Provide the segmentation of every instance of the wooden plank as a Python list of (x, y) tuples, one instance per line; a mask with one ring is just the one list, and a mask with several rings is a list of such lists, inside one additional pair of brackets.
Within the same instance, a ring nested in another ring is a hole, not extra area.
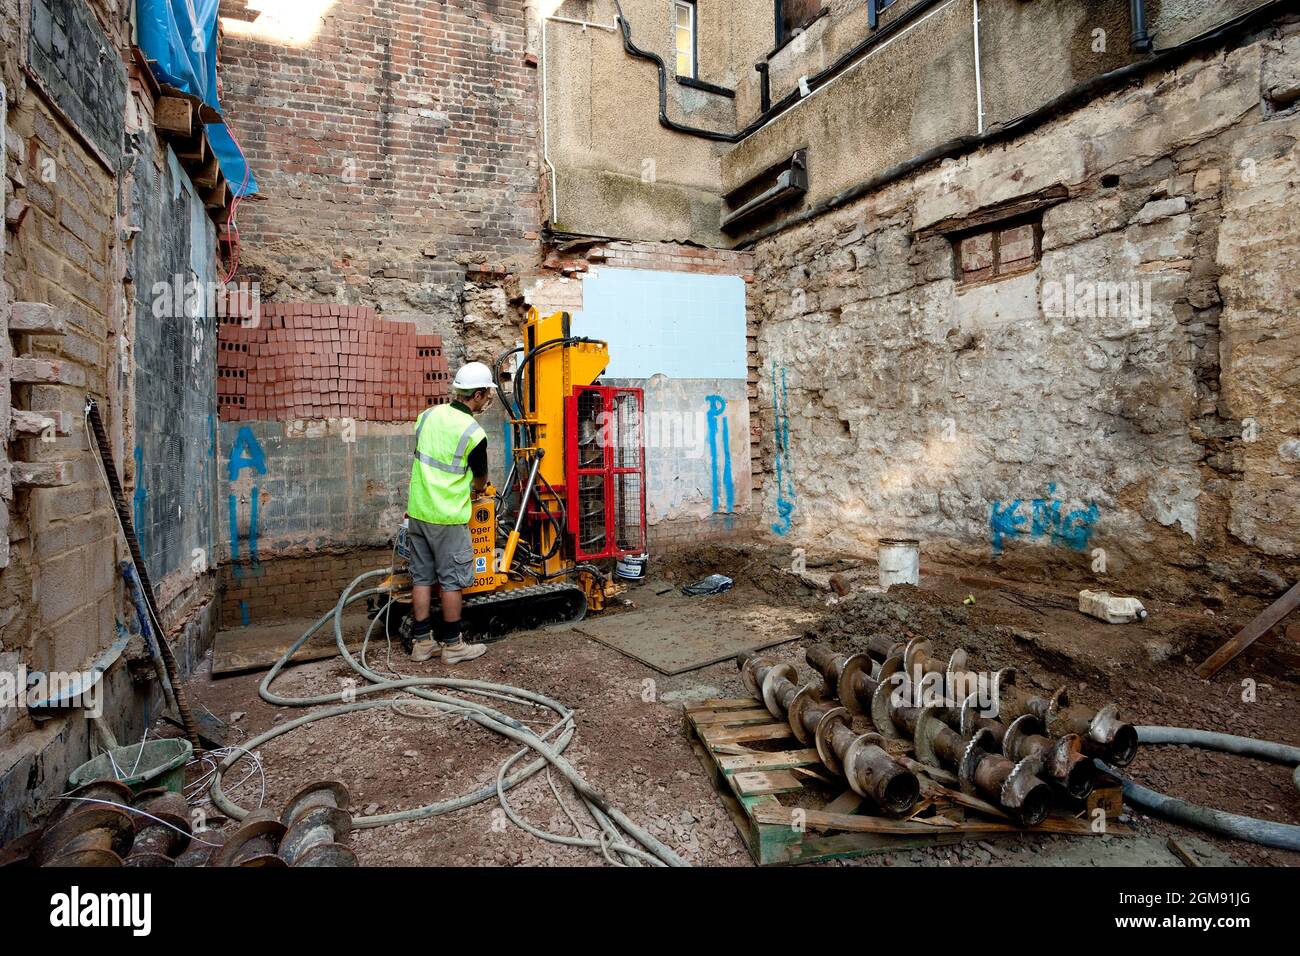
[(218, 209), (225, 208), (230, 203), (230, 192), (225, 180), (221, 179), (215, 188), (209, 191), (206, 195), (204, 202), (207, 209)]
[(979, 811), (1001, 819), (1009, 819), (1008, 815), (1000, 807), (978, 798), (936, 783), (931, 783), (923, 787), (923, 792), (929, 795), (935, 795), (959, 806)]
[(1256, 640), (1275, 626), (1300, 604), (1300, 580), (1281, 597), (1260, 614), (1236, 635), (1220, 647), (1196, 669), (1197, 675), (1203, 679), (1209, 679), (1252, 644)]
[(797, 750), (783, 751), (740, 756), (719, 756), (715, 758), (724, 771), (739, 772), (761, 769), (788, 769), (816, 764), (820, 761), (816, 750), (812, 748)]
[(194, 127), (194, 109), (190, 101), (182, 97), (172, 96), (163, 96), (156, 103), (154, 116), (155, 126), (162, 131), (184, 137), (191, 137)]
[(764, 707), (742, 710), (718, 711), (704, 711), (690, 715), (690, 719), (698, 725), (712, 725), (719, 726), (733, 724), (764, 722), (772, 722), (772, 716)]
[(188, 168), (205, 162), (210, 152), (205, 131), (201, 127), (189, 140), (177, 140), (172, 146), (180, 162)]
[(214, 189), (220, 181), (222, 175), (219, 162), (216, 156), (212, 155), (201, 167), (192, 172), (191, 177), (195, 185), (205, 189)]
[(774, 723), (767, 725), (750, 726), (735, 728), (716, 728), (704, 727), (698, 728), (700, 735), (709, 745), (764, 740), (779, 740), (792, 738), (793, 734), (788, 724), (779, 724)]
[(794, 827), (800, 824), (809, 829), (888, 834), (911, 835), (929, 833), (941, 827), (944, 831), (972, 834), (1018, 832), (1042, 832), (1084, 835), (1097, 835), (1086, 821), (1050, 817), (1037, 827), (1025, 828), (1009, 823), (989, 821), (970, 821), (948, 825), (857, 815), (838, 814), (810, 809), (785, 807), (778, 804), (755, 807), (750, 814), (760, 823)]
[(732, 784), (742, 796), (795, 792), (803, 789), (802, 785), (789, 770), (776, 770), (772, 771), (757, 771), (741, 772), (731, 775)]
[(845, 791), (825, 806), (824, 810), (829, 813), (844, 814), (856, 814), (861, 806), (863, 798), (850, 789)]
[(757, 706), (756, 698), (748, 697), (746, 698), (715, 698), (707, 699), (691, 704), (685, 705), (683, 709), (685, 713), (690, 714), (697, 712), (725, 709), (747, 709)]
[(1167, 848), (1179, 858), (1187, 868), (1201, 868), (1202, 864), (1198, 858), (1175, 838), (1171, 837), (1167, 841)]

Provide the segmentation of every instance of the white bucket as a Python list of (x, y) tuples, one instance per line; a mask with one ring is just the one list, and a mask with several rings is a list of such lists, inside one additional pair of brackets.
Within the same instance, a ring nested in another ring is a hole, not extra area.
[(878, 560), (879, 584), (884, 590), (895, 584), (909, 584), (914, 586), (919, 584), (919, 541), (914, 539), (881, 539), (878, 546)]
[(643, 553), (639, 555), (628, 555), (619, 559), (616, 565), (616, 577), (627, 580), (640, 580), (644, 578), (648, 559), (648, 554)]

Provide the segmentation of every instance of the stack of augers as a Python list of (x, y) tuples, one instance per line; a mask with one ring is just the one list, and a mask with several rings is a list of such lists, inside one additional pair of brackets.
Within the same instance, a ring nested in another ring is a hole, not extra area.
[[(814, 745), (823, 765), (845, 778), (853, 791), (889, 815), (906, 815), (917, 802), (922, 789), (912, 761), (903, 756), (909, 739), (917, 761), (940, 779), (954, 776), (963, 793), (998, 807), (1023, 827), (1041, 824), (1061, 794), (1082, 801), (1092, 792), (1098, 773), (1092, 757), (1123, 767), (1135, 757), (1137, 737), (1134, 727), (1120, 720), (1114, 703), (1094, 711), (1071, 703), (1064, 688), (1044, 697), (1016, 686), (1012, 668), (985, 674), (969, 669), (966, 652), (959, 649), (946, 661), (932, 656), (929, 642), (918, 637), (902, 645), (875, 636), (867, 642), (867, 652), (845, 655), (818, 644), (807, 649), (806, 660), (823, 682), (801, 684), (795, 666), (751, 653), (737, 658), (745, 686), (776, 718), (787, 720), (799, 742)], [(875, 729), (864, 734), (854, 731), (854, 719)]]
[(0, 850), (0, 868), (11, 866), (60, 867), (356, 867), (358, 858), (344, 843), (352, 830), (348, 791), (341, 783), (324, 780), (307, 785), (290, 798), (281, 815), (265, 809), (252, 812), (227, 836), (216, 830), (192, 831), (190, 808), (182, 794), (153, 789), (135, 794), (122, 782), (110, 779), (91, 782), (71, 792), (46, 829), (32, 831)]

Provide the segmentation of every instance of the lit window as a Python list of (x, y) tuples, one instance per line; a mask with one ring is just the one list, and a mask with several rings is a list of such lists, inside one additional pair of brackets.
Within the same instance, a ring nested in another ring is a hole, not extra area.
[(695, 34), (695, 4), (691, 2), (682, 2), (678, 0), (674, 4), (675, 16), (676, 75), (696, 79)]

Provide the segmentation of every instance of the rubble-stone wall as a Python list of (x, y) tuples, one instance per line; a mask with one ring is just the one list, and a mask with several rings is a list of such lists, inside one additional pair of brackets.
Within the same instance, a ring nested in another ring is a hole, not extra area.
[(1294, 23), (1274, 26), (1213, 55), (1197, 57), (1081, 107), (1022, 137), (930, 167), (757, 245), (750, 303), (758, 329), (765, 530), (799, 544), (846, 547), (871, 554), (879, 537), (920, 537), (924, 557), (1010, 565), (1016, 571), (1158, 593), (1242, 591), (1273, 595), (1300, 574), (1300, 338), (1290, 282), (1300, 269), (1300, 194), (1296, 193), (1300, 31)]

